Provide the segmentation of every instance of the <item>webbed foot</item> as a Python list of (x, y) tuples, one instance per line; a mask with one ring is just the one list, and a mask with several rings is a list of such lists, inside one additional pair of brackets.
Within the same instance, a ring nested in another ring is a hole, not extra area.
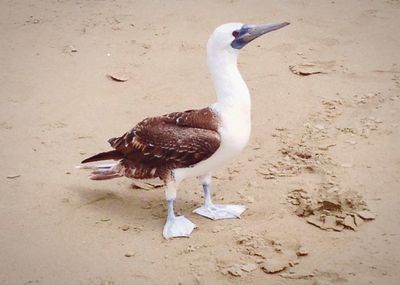
[(213, 220), (224, 219), (240, 218), (240, 216), (246, 209), (246, 207), (242, 205), (230, 205), (210, 204), (212, 205), (203, 206), (194, 210), (193, 212)]
[(183, 216), (176, 216), (178, 217), (168, 218), (163, 230), (163, 237), (167, 239), (177, 237), (189, 237), (196, 225), (189, 220), (187, 219)]

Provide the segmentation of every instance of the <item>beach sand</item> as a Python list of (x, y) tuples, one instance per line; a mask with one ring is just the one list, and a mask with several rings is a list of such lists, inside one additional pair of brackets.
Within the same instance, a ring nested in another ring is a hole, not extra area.
[[(399, 284), (400, 274), (400, 204), (400, 140), (400, 1), (316, 1), (143, 1), (17, 1), (0, 2), (0, 147), (0, 265), (0, 284), (296, 284)], [(212, 221), (193, 214), (192, 210), (203, 202), (200, 182), (194, 179), (181, 183), (176, 204), (177, 211), (199, 225), (190, 238), (163, 240), (162, 233), (166, 212), (164, 189), (133, 189), (131, 180), (125, 178), (100, 182), (89, 180), (85, 171), (73, 168), (84, 158), (109, 149), (108, 139), (122, 134), (146, 117), (208, 106), (216, 100), (206, 63), (206, 43), (213, 30), (222, 23), (235, 22), (256, 24), (290, 21), (290, 26), (255, 40), (240, 52), (239, 67), (252, 95), (252, 133), (249, 145), (239, 157), (213, 175), (214, 200), (219, 203), (240, 203), (249, 207), (241, 219)], [(366, 209), (374, 220), (362, 219), (355, 212)], [(115, 82), (109, 75), (126, 77), (126, 82)], [(327, 192), (336, 195), (333, 202), (324, 198)]]

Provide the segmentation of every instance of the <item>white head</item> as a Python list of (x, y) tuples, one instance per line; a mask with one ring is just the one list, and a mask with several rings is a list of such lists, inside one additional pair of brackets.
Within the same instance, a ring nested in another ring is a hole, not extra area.
[(237, 68), (237, 59), (240, 49), (250, 42), (262, 35), (281, 28), (290, 23), (284, 22), (285, 23), (261, 25), (258, 26), (239, 23), (230, 23), (219, 26), (210, 37), (207, 46), (207, 59), (209, 68), (215, 87), (218, 100), (218, 104), (213, 107), (220, 111), (227, 106), (240, 106), (239, 111), (250, 113), (250, 95), (247, 87)]
[(240, 49), (253, 40), (264, 34), (284, 27), (288, 25), (288, 22), (284, 22), (276, 24), (254, 25), (249, 25), (241, 23), (230, 23), (224, 24), (215, 29), (215, 30), (209, 39), (207, 47), (209, 53), (216, 53), (227, 52), (237, 54)]

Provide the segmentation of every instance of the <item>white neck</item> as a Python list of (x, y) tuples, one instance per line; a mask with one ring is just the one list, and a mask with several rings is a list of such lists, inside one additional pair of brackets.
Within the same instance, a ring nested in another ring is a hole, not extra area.
[(212, 106), (220, 112), (226, 112), (233, 109), (237, 112), (240, 111), (241, 115), (249, 119), (250, 119), (250, 115), (251, 103), (249, 91), (237, 67), (238, 51), (233, 49), (231, 50), (224, 50), (214, 49), (209, 45), (207, 50), (208, 56), (208, 64), (216, 92), (217, 98), (217, 102)]

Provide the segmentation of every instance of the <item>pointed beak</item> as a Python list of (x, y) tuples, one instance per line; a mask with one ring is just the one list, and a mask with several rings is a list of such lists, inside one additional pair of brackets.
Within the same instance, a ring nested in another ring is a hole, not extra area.
[(237, 32), (239, 32), (236, 38), (232, 41), (231, 46), (236, 49), (240, 49), (244, 47), (245, 45), (264, 34), (280, 29), (290, 24), (289, 22), (282, 22), (284, 23), (268, 24), (260, 25), (256, 26), (252, 25), (243, 25), (243, 27)]

